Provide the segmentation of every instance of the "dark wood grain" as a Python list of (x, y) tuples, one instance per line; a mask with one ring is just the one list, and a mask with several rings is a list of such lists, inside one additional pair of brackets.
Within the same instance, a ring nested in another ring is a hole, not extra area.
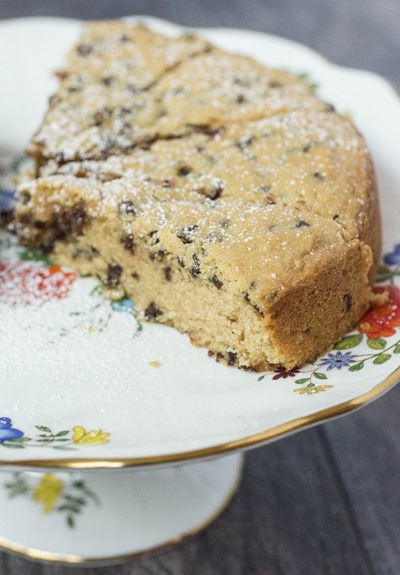
[[(323, 575), (399, 575), (400, 566), (400, 386), (360, 411), (248, 453), (242, 483), (231, 505), (212, 525), (196, 537), (156, 555), (148, 555), (121, 566), (93, 569), (69, 568), (34, 563), (5, 554), (0, 554), (0, 575)], [(189, 26), (227, 26), (254, 29), (291, 38), (312, 47), (338, 64), (369, 69), (386, 77), (396, 86), (400, 87), (400, 37), (398, 30), (400, 19), (400, 2), (396, 0), (336, 0), (332, 2), (321, 0), (147, 0), (140, 1), (106, 0), (89, 1), (73, 0), (0, 0), (0, 18), (43, 15), (82, 18), (103, 18), (134, 14), (148, 14)]]

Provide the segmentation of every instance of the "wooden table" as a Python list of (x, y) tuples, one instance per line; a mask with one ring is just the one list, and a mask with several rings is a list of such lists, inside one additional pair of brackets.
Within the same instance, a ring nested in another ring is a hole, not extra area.
[[(0, 554), (0, 575), (129, 575), (240, 575), (398, 575), (400, 571), (400, 385), (383, 397), (357, 412), (248, 453), (242, 483), (231, 505), (214, 523), (199, 535), (175, 547), (154, 555), (147, 555), (121, 566), (87, 569), (37, 564), (18, 557)], [(97, 18), (117, 17), (133, 13), (152, 15), (189, 26), (222, 26), (248, 28), (287, 37), (308, 45), (338, 64), (372, 70), (384, 76), (400, 88), (400, 0), (240, 0), (96, 0), (0, 0), (0, 18), (40, 15)]]

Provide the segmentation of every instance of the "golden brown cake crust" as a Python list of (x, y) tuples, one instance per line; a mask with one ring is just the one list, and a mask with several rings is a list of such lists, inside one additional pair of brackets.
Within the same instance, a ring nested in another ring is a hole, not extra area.
[[(127, 293), (148, 319), (166, 323), (188, 333), (193, 343), (208, 347), (218, 360), (241, 367), (264, 370), (277, 365), (291, 368), (309, 361), (330, 348), (356, 322), (369, 305), (380, 249), (380, 224), (376, 184), (372, 163), (363, 139), (350, 120), (334, 112), (332, 107), (318, 99), (302, 80), (285, 72), (269, 69), (245, 57), (228, 54), (195, 37), (168, 39), (144, 28), (117, 22), (87, 24), (77, 45), (72, 50), (59, 89), (29, 149), (36, 162), (35, 173), (21, 184), (15, 222), (22, 243), (52, 251), (57, 261), (85, 273), (98, 274), (115, 298)], [(118, 51), (118, 62), (110, 59), (111, 50)]]

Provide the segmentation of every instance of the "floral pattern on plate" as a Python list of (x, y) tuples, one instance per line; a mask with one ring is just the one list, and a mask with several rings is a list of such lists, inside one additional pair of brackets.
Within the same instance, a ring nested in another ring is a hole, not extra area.
[(24, 432), (13, 427), (12, 420), (7, 417), (0, 417), (0, 446), (11, 448), (22, 449), (28, 447), (49, 447), (60, 450), (70, 450), (75, 449), (80, 446), (88, 446), (103, 445), (109, 443), (109, 439), (110, 433), (105, 432), (101, 429), (87, 430), (81, 426), (75, 426), (70, 430), (62, 430), (54, 433), (49, 426), (35, 425), (37, 432), (33, 437), (26, 436)]
[[(132, 318), (132, 336), (140, 335), (142, 328), (141, 319), (132, 302), (125, 297), (115, 302), (103, 296), (103, 288), (97, 279), (79, 277), (73, 271), (52, 264), (48, 257), (37, 250), (21, 248), (13, 235), (0, 230), (0, 248), (1, 252), (0, 269), (0, 308), (5, 313), (19, 314), (17, 320), (23, 324), (27, 320), (26, 329), (31, 329), (32, 320), (27, 319), (32, 310), (40, 315), (41, 319), (38, 318), (38, 326), (47, 331), (47, 344), (53, 344), (61, 337), (73, 334), (77, 329), (90, 334), (106, 330), (114, 314), (127, 312)], [(44, 308), (44, 304), (53, 304), (57, 300), (64, 300), (60, 306)], [(59, 313), (57, 320), (52, 321), (52, 317), (56, 317), (55, 312)], [(23, 311), (24, 306), (30, 306), (30, 310)]]
[(9, 498), (14, 499), (18, 497), (27, 497), (31, 499), (32, 503), (41, 505), (42, 510), (44, 514), (57, 513), (63, 515), (67, 526), (71, 528), (75, 528), (77, 516), (81, 514), (86, 506), (91, 502), (98, 506), (102, 503), (96, 493), (88, 487), (86, 481), (74, 475), (65, 480), (60, 476), (53, 473), (36, 474), (31, 474), (20, 472), (16, 472), (9, 481), (3, 484), (4, 489), (6, 490)]

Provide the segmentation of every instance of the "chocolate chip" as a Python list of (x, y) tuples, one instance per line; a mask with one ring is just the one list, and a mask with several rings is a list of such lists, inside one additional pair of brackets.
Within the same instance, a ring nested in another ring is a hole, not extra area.
[(224, 187), (223, 183), (219, 180), (214, 180), (216, 181), (213, 181), (210, 187), (206, 189), (206, 194), (210, 199), (214, 200), (218, 199), (221, 195), (224, 189)]
[(131, 275), (132, 278), (136, 280), (139, 280), (140, 278), (139, 274), (136, 272), (132, 272)]
[(213, 276), (209, 278), (210, 282), (217, 287), (218, 291), (219, 290), (223, 287), (223, 282), (215, 275), (213, 275)]
[(263, 192), (267, 193), (271, 190), (271, 186), (270, 185), (266, 185), (264, 184), (259, 186), (258, 185), (258, 189)]
[(64, 154), (61, 152), (56, 152), (53, 157), (55, 161), (59, 164), (64, 164), (66, 160)]
[(46, 227), (46, 222), (38, 220), (36, 220), (33, 222), (33, 226), (37, 229), (45, 229)]
[(158, 308), (156, 306), (154, 302), (151, 302), (145, 310), (144, 314), (145, 314), (146, 319), (150, 320), (152, 319), (156, 319), (161, 315), (164, 313)]
[(86, 178), (87, 176), (87, 170), (81, 165), (79, 165), (79, 166), (75, 172), (74, 173), (74, 177), (81, 178)]
[(139, 87), (132, 84), (128, 84), (126, 85), (126, 89), (129, 93), (134, 94), (136, 94), (142, 91), (142, 88)]
[(246, 98), (243, 94), (239, 94), (236, 99), (236, 102), (239, 104), (246, 102)]
[(177, 237), (185, 244), (193, 243), (194, 239), (194, 233), (198, 226), (197, 224), (193, 224), (195, 225), (186, 226), (181, 229), (177, 234)]
[(217, 135), (221, 135), (225, 132), (225, 128), (221, 126), (222, 127), (215, 128), (212, 127), (208, 124), (188, 124), (188, 126), (192, 128), (195, 133), (200, 133), (213, 137)]
[(256, 139), (255, 136), (249, 136), (251, 137), (243, 138), (235, 144), (241, 151), (245, 151), (251, 144), (253, 144)]
[(241, 77), (235, 76), (233, 79), (233, 83), (234, 85), (238, 85), (244, 87), (248, 87), (248, 81), (243, 80)]
[(77, 48), (77, 52), (82, 56), (86, 56), (92, 52), (93, 48), (91, 45), (87, 44), (80, 44)]
[(141, 139), (141, 140), (137, 142), (137, 147), (144, 150), (150, 150), (151, 146), (151, 145), (155, 140), (156, 138), (152, 136), (146, 136)]
[(222, 233), (215, 231), (213, 231), (208, 234), (207, 235), (205, 239), (208, 243), (223, 243), (224, 241), (224, 237)]
[[(263, 317), (264, 317), (264, 313), (258, 305), (250, 299), (250, 297), (248, 293), (245, 293), (243, 297), (257, 312), (257, 313)], [(251, 289), (251, 286), (250, 287)]]
[(331, 112), (329, 113), (335, 112), (335, 106), (329, 103), (327, 105), (326, 103), (325, 110), (327, 112)]
[(215, 131), (209, 124), (199, 124), (191, 126), (195, 132), (200, 133), (202, 133), (208, 135), (214, 135)]
[(193, 254), (193, 260), (195, 264), (191, 269), (190, 272), (193, 277), (197, 277), (201, 274), (200, 265), (200, 261), (198, 256), (196, 255), (198, 254)]
[(114, 77), (112, 76), (106, 76), (102, 78), (102, 82), (105, 86), (109, 87), (112, 83), (114, 79)]
[(350, 294), (346, 293), (344, 296), (345, 311), (348, 312), (352, 309), (352, 297)]
[(177, 165), (176, 172), (177, 170), (177, 175), (182, 177), (188, 175), (192, 170), (190, 166), (183, 162), (179, 162)]
[(116, 39), (121, 43), (125, 43), (131, 41), (131, 40), (126, 34), (122, 34)]
[(91, 246), (90, 246), (86, 248), (79, 248), (75, 249), (72, 255), (73, 259), (85, 259), (89, 261), (93, 261), (93, 258), (97, 257), (101, 254), (100, 253), (97, 249)]
[(326, 178), (325, 177), (321, 172), (315, 172), (314, 174), (313, 172), (313, 176), (316, 180), (320, 181), (322, 181)]
[(335, 214), (332, 219), (335, 221), (338, 221), (339, 219), (339, 215), (337, 214)]
[(107, 277), (104, 283), (109, 287), (116, 287), (119, 285), (121, 274), (122, 276), (123, 268), (118, 264), (109, 264), (108, 266), (107, 273)]
[(160, 262), (163, 260), (167, 252), (164, 250), (159, 250), (156, 252), (150, 253), (149, 256), (150, 260)]
[(82, 207), (76, 206), (70, 210), (66, 210), (57, 215), (54, 227), (55, 231), (55, 239), (63, 239), (69, 235), (74, 234), (79, 234), (86, 220), (86, 213)]
[(237, 359), (237, 354), (234, 352), (228, 351), (228, 357), (227, 364), (231, 366), (235, 364)]
[(133, 202), (129, 200), (123, 200), (118, 203), (118, 212), (120, 215), (127, 216), (136, 216), (137, 213), (135, 208)]
[(154, 246), (160, 243), (160, 240), (158, 236), (158, 231), (156, 230), (154, 230), (149, 233), (150, 240), (149, 243), (150, 246)]
[(95, 125), (97, 126), (104, 122), (105, 118), (105, 114), (101, 111), (96, 111), (93, 116), (94, 124)]
[(191, 271), (190, 269), (191, 276), (195, 278), (201, 275), (201, 271), (199, 266), (192, 266)]
[(167, 281), (171, 281), (172, 277), (172, 272), (171, 267), (168, 266), (163, 269), (165, 278)]
[(309, 227), (312, 225), (310, 224), (304, 220), (300, 219), (296, 225), (295, 227), (298, 228), (305, 227)]
[(133, 234), (128, 234), (126, 235), (121, 237), (120, 241), (124, 248), (132, 254), (134, 254), (135, 250), (135, 245), (134, 238)]
[(20, 224), (27, 225), (31, 225), (31, 217), (27, 214), (22, 214), (18, 215), (18, 223)]
[(21, 191), (23, 192), (19, 193), (18, 198), (22, 205), (25, 205), (29, 203), (31, 199), (31, 194), (27, 191)]

